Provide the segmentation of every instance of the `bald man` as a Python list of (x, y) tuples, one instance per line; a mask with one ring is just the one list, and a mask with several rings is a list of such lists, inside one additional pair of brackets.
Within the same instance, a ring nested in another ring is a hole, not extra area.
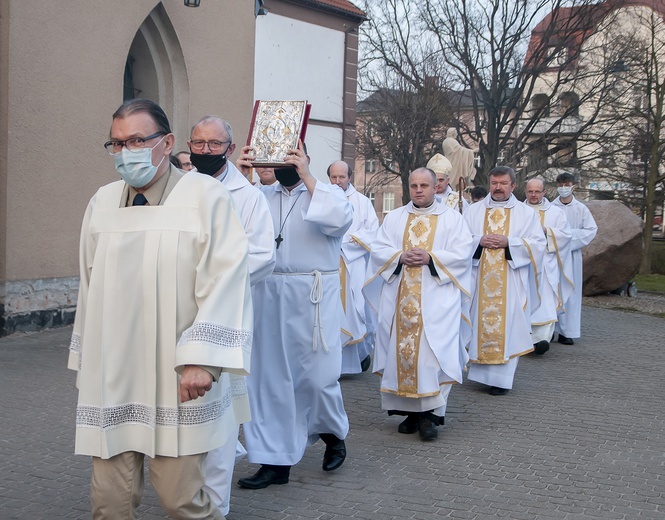
[(327, 174), (331, 183), (341, 187), (353, 208), (353, 223), (342, 239), (340, 269), (342, 303), (344, 311), (344, 319), (341, 332), (343, 349), (342, 354), (342, 374), (352, 374), (367, 370), (370, 365), (370, 354), (373, 349), (375, 330), (374, 325), (375, 321), (362, 293), (371, 243), (375, 238), (379, 225), (375, 210), (370, 200), (358, 192), (351, 183), (352, 170), (345, 161), (336, 161), (328, 167)]

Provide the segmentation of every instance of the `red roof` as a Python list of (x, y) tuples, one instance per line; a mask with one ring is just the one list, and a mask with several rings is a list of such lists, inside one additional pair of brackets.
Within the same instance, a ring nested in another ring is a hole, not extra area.
[[(570, 7), (562, 7), (548, 14), (532, 31), (531, 38), (524, 63), (528, 63), (533, 56), (537, 47), (546, 32), (552, 31), (548, 38), (550, 44), (555, 45), (565, 42), (571, 55), (575, 59), (584, 41), (595, 32), (601, 20), (609, 13), (614, 10), (631, 5), (648, 6), (664, 15), (665, 11), (665, 0), (608, 0), (596, 4), (592, 4)], [(554, 30), (550, 27), (554, 20)], [(557, 31), (562, 35), (557, 38)]]
[(318, 5), (322, 7), (327, 7), (337, 11), (350, 14), (365, 19), (367, 14), (348, 0), (305, 0), (303, 3), (309, 4), (314, 6)]

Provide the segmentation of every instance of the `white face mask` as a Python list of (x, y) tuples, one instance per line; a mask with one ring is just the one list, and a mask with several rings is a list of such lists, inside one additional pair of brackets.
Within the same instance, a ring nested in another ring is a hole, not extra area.
[(572, 195), (573, 190), (573, 186), (562, 186), (564, 187), (559, 187), (558, 186), (557, 191), (561, 198), (566, 198)]
[[(137, 152), (131, 151), (124, 146), (121, 151), (115, 157), (115, 168), (125, 182), (129, 185), (135, 188), (140, 188), (148, 184), (155, 176), (159, 167), (166, 157), (165, 155), (157, 166), (152, 165), (152, 152), (153, 148), (145, 148)], [(156, 146), (165, 138), (164, 137), (154, 146)]]

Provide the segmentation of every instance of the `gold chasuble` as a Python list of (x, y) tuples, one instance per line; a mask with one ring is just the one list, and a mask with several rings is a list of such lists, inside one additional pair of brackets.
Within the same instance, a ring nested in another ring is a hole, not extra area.
[[(416, 267), (403, 265), (403, 277), (400, 282), (398, 296), (398, 310), (396, 318), (396, 346), (398, 386), (397, 395), (411, 398), (422, 397), (418, 392), (418, 355), (423, 327), (421, 303), (422, 270), (427, 266)], [(418, 248), (428, 251), (432, 251), (438, 217), (437, 215), (423, 215), (409, 214), (403, 240), (403, 251)]]
[[(478, 364), (505, 364), (506, 319), (508, 266), (505, 256), (505, 249), (492, 249), (484, 248), (480, 260), (479, 273), (478, 330)], [(486, 209), (484, 230), (483, 234), (498, 234), (508, 236), (510, 225), (510, 208), (496, 207)]]

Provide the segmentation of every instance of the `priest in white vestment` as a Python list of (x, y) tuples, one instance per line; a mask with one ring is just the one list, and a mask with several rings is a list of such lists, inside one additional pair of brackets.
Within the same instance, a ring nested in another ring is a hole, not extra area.
[(563, 173), (558, 175), (556, 180), (558, 187), (559, 196), (552, 202), (553, 205), (562, 209), (566, 215), (572, 234), (571, 247), (574, 291), (566, 301), (561, 312), (555, 329), (558, 334), (558, 343), (569, 345), (574, 344), (573, 338), (579, 338), (581, 334), (581, 316), (583, 273), (582, 249), (591, 243), (597, 233), (598, 227), (589, 209), (574, 197), (573, 193), (574, 187), (574, 176), (569, 173)]
[(470, 364), (468, 379), (488, 385), (490, 395), (505, 395), (512, 386), (519, 356), (532, 352), (530, 316), (540, 303), (537, 291), (537, 274), (546, 246), (546, 241), (536, 212), (517, 200), (512, 193), (517, 182), (513, 168), (499, 166), (490, 171), (490, 193), (483, 201), (470, 205), (464, 215), (474, 239), (473, 270), (473, 294), (471, 316), (473, 327), (473, 337), (469, 348)]
[[(262, 464), (255, 475), (238, 480), (241, 487), (256, 489), (288, 482), (291, 467), (300, 461), (306, 448), (321, 438), (326, 444), (322, 468), (329, 472), (342, 465), (346, 456), (344, 440), (348, 431), (348, 420), (344, 407), (339, 379), (341, 366), (340, 326), (342, 317), (339, 270), (341, 240), (352, 223), (352, 207), (340, 188), (317, 180), (309, 171), (309, 159), (301, 143), (300, 148), (289, 150), (285, 168), (274, 169), (279, 184), (262, 187), (273, 217), (276, 248), (276, 263), (274, 273), (254, 287), (255, 326), (252, 373), (248, 380), (252, 421), (243, 426), (249, 462)], [(237, 165), (247, 169), (254, 158), (249, 147), (245, 147)]]
[(76, 417), (76, 453), (93, 457), (91, 495), (94, 518), (132, 518), (142, 495), (144, 456), (149, 456), (151, 480), (168, 515), (174, 518), (224, 518), (204, 488), (203, 463), (207, 452), (223, 444), (241, 422), (250, 419), (244, 377), (249, 371), (252, 331), (252, 313), (246, 235), (234, 211), (229, 191), (216, 180), (196, 173), (185, 173), (168, 164), (174, 138), (163, 110), (152, 101), (137, 99), (126, 102), (114, 115), (107, 149), (114, 157), (116, 168), (123, 180), (101, 187), (90, 201), (82, 225), (80, 255), (81, 279), (77, 311), (70, 349), (69, 367), (77, 371), (79, 395)]
[[(435, 187), (436, 199), (451, 208), (456, 210), (461, 213), (469, 204), (463, 196), (460, 198), (460, 193), (453, 190), (450, 185), (450, 175), (452, 171), (452, 165), (446, 157), (440, 154), (435, 154), (428, 162), (426, 167), (432, 170), (435, 174), (437, 179), (437, 183)], [(460, 212), (460, 200), (462, 204)]]
[(536, 211), (547, 242), (546, 250), (539, 274), (539, 284), (540, 306), (532, 312), (531, 320), (532, 328), (532, 340), (535, 354), (541, 355), (549, 350), (551, 340), (553, 336), (558, 312), (563, 309), (563, 304), (573, 291), (572, 257), (570, 252), (571, 232), (565, 215), (562, 210), (552, 205), (545, 197), (545, 187), (543, 179), (535, 178), (528, 181), (526, 185), (526, 204)]
[(379, 225), (375, 210), (370, 200), (358, 192), (351, 183), (351, 169), (345, 161), (336, 161), (328, 167), (327, 174), (331, 182), (342, 189), (353, 208), (353, 223), (342, 239), (340, 264), (341, 294), (344, 316), (341, 332), (342, 348), (342, 374), (355, 374), (368, 369), (370, 364), (370, 354), (374, 347), (375, 325), (376, 320), (371, 309), (366, 303), (362, 290), (365, 281), (369, 256), (370, 246), (378, 231)]
[[(216, 116), (208, 115), (200, 119), (191, 130), (188, 145), (191, 152), (191, 161), (199, 173), (211, 176), (219, 181), (229, 190), (238, 216), (247, 236), (249, 244), (248, 261), (251, 287), (267, 277), (273, 271), (275, 260), (275, 247), (272, 219), (265, 197), (260, 190), (253, 186), (228, 158), (235, 150), (232, 128), (228, 122)], [(206, 489), (225, 515), (229, 513), (232, 477), (235, 461), (247, 454), (238, 440), (238, 428), (235, 435), (231, 435), (224, 445), (209, 452), (205, 461)]]
[(376, 239), (372, 244), (369, 278), (364, 291), (378, 314), (378, 327), (373, 369), (381, 378), (381, 407), (391, 415), (406, 415), (406, 419), (398, 426), (398, 431), (405, 434), (418, 432), (423, 440), (434, 440), (438, 434), (436, 426), (443, 424), (448, 397), (452, 384), (462, 383), (462, 373), (468, 359), (465, 345), (469, 338), (469, 316), (462, 316), (471, 295), (471, 271), (472, 237), (461, 214), (435, 199), (436, 176), (429, 168), (420, 168), (409, 174), (410, 203), (387, 214)]

